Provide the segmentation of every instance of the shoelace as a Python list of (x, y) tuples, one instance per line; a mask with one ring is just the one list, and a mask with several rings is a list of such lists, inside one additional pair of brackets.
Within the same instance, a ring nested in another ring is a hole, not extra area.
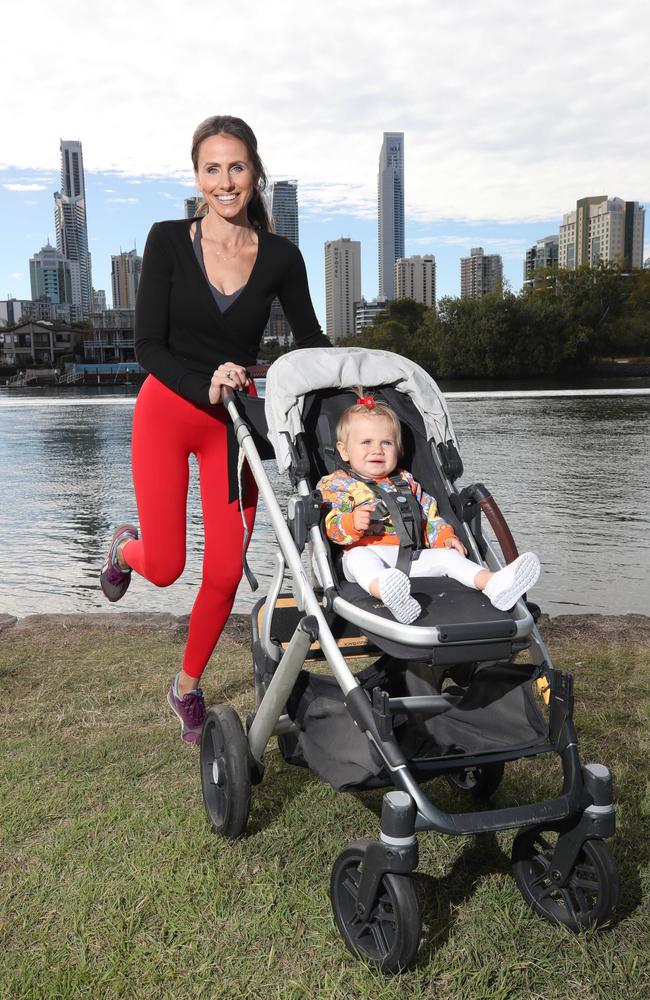
[(190, 692), (183, 697), (183, 705), (186, 710), (192, 724), (197, 726), (203, 723), (205, 715), (205, 708), (202, 691), (199, 689)]

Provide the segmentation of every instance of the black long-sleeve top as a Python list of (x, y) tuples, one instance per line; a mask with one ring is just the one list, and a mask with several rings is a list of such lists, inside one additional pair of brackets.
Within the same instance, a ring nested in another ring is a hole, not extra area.
[(211, 375), (220, 364), (229, 361), (246, 366), (254, 364), (273, 298), (278, 297), (294, 334), (297, 348), (331, 346), (320, 328), (309, 294), (305, 265), (300, 251), (289, 239), (260, 230), (257, 257), (248, 281), (239, 295), (224, 312), (220, 311), (194, 252), (189, 231), (191, 220), (158, 222), (151, 228), (145, 247), (135, 310), (135, 351), (137, 360), (144, 369), (181, 396), (195, 403), (208, 404)]

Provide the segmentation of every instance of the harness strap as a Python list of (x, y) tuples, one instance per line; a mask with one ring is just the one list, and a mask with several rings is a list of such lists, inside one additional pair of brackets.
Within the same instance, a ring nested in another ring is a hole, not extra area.
[(383, 489), (376, 483), (362, 478), (347, 470), (349, 475), (366, 485), (377, 499), (385, 505), (400, 543), (396, 568), (407, 575), (415, 553), (422, 548), (422, 511), (408, 484), (397, 474), (390, 476), (390, 481), (394, 489), (390, 491)]

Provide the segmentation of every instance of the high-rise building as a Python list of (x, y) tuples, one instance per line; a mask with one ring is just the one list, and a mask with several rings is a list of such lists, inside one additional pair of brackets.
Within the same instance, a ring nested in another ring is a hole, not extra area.
[(355, 304), (361, 300), (361, 246), (359, 241), (352, 240), (348, 237), (343, 237), (337, 240), (325, 241), (326, 332), (332, 343), (355, 332)]
[(395, 298), (395, 261), (404, 257), (405, 233), (404, 202), (404, 132), (389, 132), (384, 134), (379, 161), (378, 184), (378, 238), (379, 296), (391, 299)]
[(113, 309), (134, 309), (142, 264), (142, 258), (138, 256), (136, 250), (134, 249), (111, 257), (111, 281), (112, 287)]
[(436, 295), (436, 264), (434, 255), (416, 255), (406, 258), (399, 258), (395, 264), (395, 298), (406, 297), (422, 303), (429, 307), (435, 307)]
[(203, 202), (203, 195), (197, 194), (196, 196), (190, 197), (184, 199), (184, 218), (189, 219), (195, 218)]
[[(297, 246), (299, 245), (299, 222), (297, 193), (299, 188), (297, 180), (275, 181), (270, 187), (268, 201), (274, 229), (277, 234), (289, 239)], [(270, 314), (264, 333), (264, 340), (272, 339), (284, 344), (289, 344), (292, 336), (290, 327), (277, 297), (272, 303)]]
[(461, 258), (461, 297), (481, 298), (488, 293), (500, 291), (502, 287), (503, 275), (503, 265), (501, 256), (497, 254), (485, 255), (482, 247), (476, 247), (470, 249), (470, 256)]
[(619, 264), (629, 268), (641, 268), (643, 261), (643, 249), (645, 208), (637, 202), (624, 201), (617, 197), (609, 198), (604, 195), (588, 197), (578, 200), (574, 211), (564, 214), (559, 237), (559, 252), (558, 263), (561, 268), (572, 270), (583, 265), (593, 266), (600, 261)]
[(69, 260), (48, 242), (42, 249), (31, 257), (29, 263), (32, 300), (45, 298), (54, 304), (73, 303), (72, 286), (72, 268)]
[(384, 298), (376, 298), (368, 301), (362, 297), (361, 300), (354, 303), (354, 320), (355, 334), (359, 334), (364, 328), (372, 324), (376, 317), (382, 315), (386, 311), (388, 300)]
[(73, 302), (79, 305), (84, 316), (90, 315), (92, 305), (91, 288), (92, 290), (91, 259), (88, 247), (88, 237), (84, 175), (81, 142), (61, 140), (60, 146), (61, 156), (61, 191), (54, 193), (56, 238), (57, 248), (72, 264), (72, 285)]
[(558, 266), (559, 243), (558, 235), (551, 235), (538, 239), (526, 252), (523, 273), (523, 288), (532, 287), (534, 282), (533, 275), (536, 270), (553, 268)]

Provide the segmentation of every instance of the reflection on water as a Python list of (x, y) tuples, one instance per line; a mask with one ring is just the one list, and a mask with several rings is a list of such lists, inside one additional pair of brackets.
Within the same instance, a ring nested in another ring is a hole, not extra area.
[[(650, 453), (650, 396), (631, 395), (607, 397), (463, 398), (450, 396), (449, 405), (465, 466), (464, 483), (479, 481), (487, 484), (505, 513), (520, 549), (534, 548), (543, 562), (543, 576), (532, 595), (551, 615), (565, 612), (650, 613), (650, 480), (647, 457)], [(202, 523), (194, 462), (188, 505), (188, 559), (184, 577), (168, 590), (159, 590), (135, 575), (127, 598), (117, 606), (107, 605), (98, 588), (97, 576), (113, 526), (121, 520), (137, 520), (130, 475), (130, 429), (132, 408), (122, 394), (101, 393), (103, 406), (81, 390), (49, 401), (48, 393), (0, 396), (0, 468), (2, 472), (3, 517), (0, 522), (0, 611), (21, 615), (39, 612), (162, 610), (182, 615), (190, 610), (201, 572)], [(276, 547), (266, 513), (260, 505), (250, 557), (264, 593)], [(266, 466), (281, 504), (286, 502), (288, 483), (269, 462)], [(244, 581), (235, 608), (244, 611), (255, 599)], [(79, 405), (64, 405), (66, 397)]]

